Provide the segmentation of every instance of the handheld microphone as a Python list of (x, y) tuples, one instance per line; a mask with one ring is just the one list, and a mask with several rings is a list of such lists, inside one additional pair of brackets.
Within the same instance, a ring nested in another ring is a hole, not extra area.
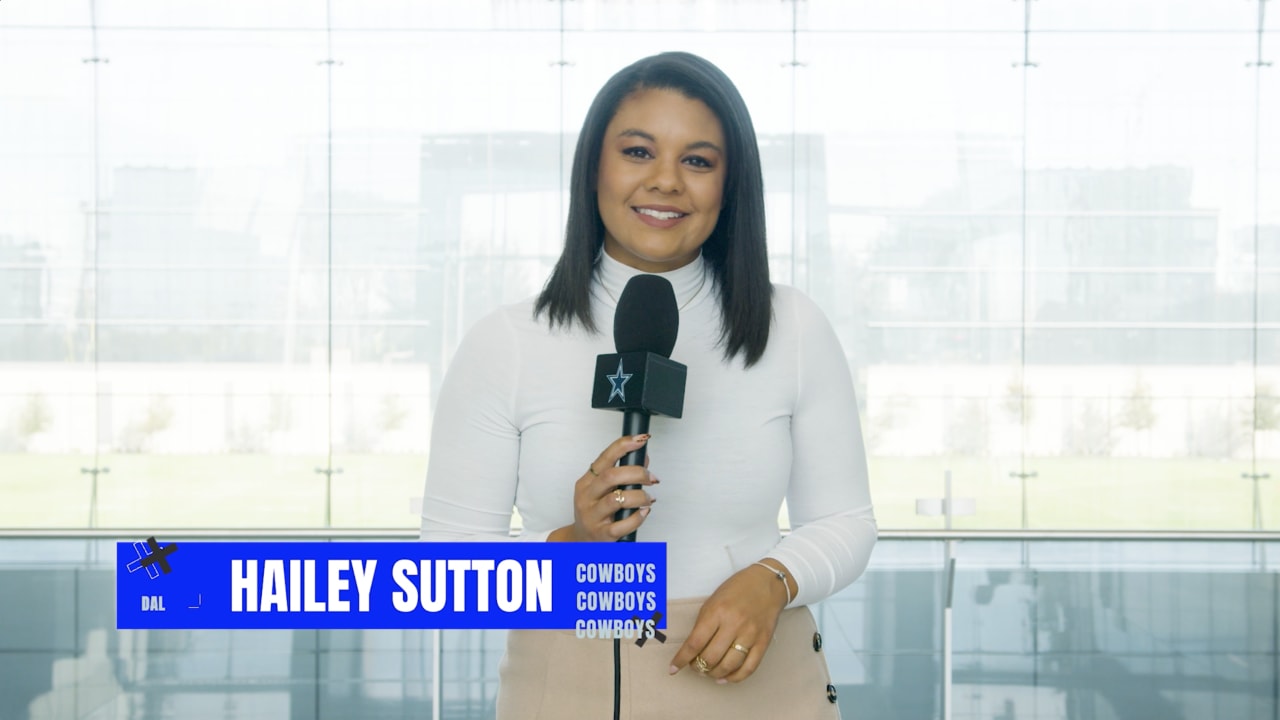
[[(593, 382), (592, 408), (623, 411), (623, 436), (648, 433), (650, 416), (654, 414), (677, 418), (682, 416), (687, 367), (669, 358), (678, 334), (679, 312), (671, 283), (658, 275), (641, 274), (631, 278), (620, 296), (614, 317), (614, 336), (616, 353), (598, 355)], [(646, 447), (625, 454), (619, 465), (644, 465)], [(636, 511), (625, 507), (615, 514), (615, 520), (624, 519)], [(633, 531), (619, 541), (635, 542)], [(640, 485), (626, 485), (623, 490), (640, 489)]]

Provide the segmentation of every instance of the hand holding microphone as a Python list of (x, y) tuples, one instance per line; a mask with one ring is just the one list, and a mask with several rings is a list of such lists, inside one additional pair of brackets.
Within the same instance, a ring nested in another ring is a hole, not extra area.
[[(592, 462), (575, 485), (574, 502), (574, 524), (554, 531), (548, 539), (552, 541), (613, 542), (626, 535), (631, 534), (643, 523), (655, 499), (641, 488), (659, 483), (658, 479), (649, 474), (644, 466), (614, 466), (623, 456), (644, 447), (648, 439), (647, 435), (620, 437), (612, 443)], [(615, 516), (621, 508), (630, 511), (624, 519)]]
[(629, 280), (619, 299), (614, 320), (615, 353), (598, 355), (593, 380), (592, 407), (623, 411), (623, 436), (611, 443), (589, 466), (574, 488), (574, 524), (552, 532), (549, 541), (635, 541), (635, 530), (643, 523), (654, 500), (643, 488), (659, 481), (647, 472), (647, 446), (650, 414), (659, 414), (677, 418), (682, 415), (686, 367), (669, 359), (678, 335), (679, 312), (672, 287), (666, 279), (655, 275), (637, 275)]
[[(648, 436), (650, 415), (657, 414), (678, 418), (682, 416), (687, 367), (669, 359), (678, 335), (679, 311), (670, 281), (656, 275), (641, 274), (630, 278), (619, 299), (614, 320), (615, 353), (597, 356), (591, 407), (623, 411), (623, 437)], [(619, 459), (619, 466), (646, 466), (646, 447), (643, 443)], [(634, 512), (624, 501), (615, 515), (615, 521), (624, 521)], [(635, 534), (633, 530), (619, 539), (624, 542), (635, 542)], [(623, 492), (640, 489), (638, 485), (622, 485)]]

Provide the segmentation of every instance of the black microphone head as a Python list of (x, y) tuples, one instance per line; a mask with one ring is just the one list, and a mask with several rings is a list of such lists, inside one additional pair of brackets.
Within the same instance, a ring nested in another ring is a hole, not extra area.
[(617, 304), (614, 321), (614, 336), (617, 353), (638, 352), (650, 352), (669, 358), (677, 339), (679, 319), (679, 312), (673, 289), (669, 281), (659, 276), (650, 274), (640, 274), (631, 278), (626, 285)]

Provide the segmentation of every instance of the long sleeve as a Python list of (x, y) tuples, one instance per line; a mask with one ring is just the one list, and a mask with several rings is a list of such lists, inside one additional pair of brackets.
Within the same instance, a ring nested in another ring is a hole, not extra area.
[[(421, 539), (425, 541), (501, 541), (510, 539), (509, 528), (517, 486), (520, 434), (514, 415), (521, 363), (519, 344), (505, 311), (498, 311), (481, 320), (463, 339), (443, 382), (433, 421), (430, 458), (423, 501)], [(520, 535), (519, 540), (546, 540), (547, 532)]]
[(793, 531), (768, 554), (788, 566), (800, 589), (792, 605), (813, 604), (826, 598), (853, 582), (865, 569), (878, 534), (870, 496), (866, 458), (857, 411), (857, 403), (845, 355), (828, 321), (812, 301), (797, 292), (792, 308), (798, 341), (796, 404), (792, 416), (793, 457), (787, 500)]
[[(704, 291), (702, 264), (693, 264), (667, 274), (681, 299), (680, 334), (671, 357), (689, 367), (684, 416), (679, 418), (654, 417), (649, 452), (652, 471), (663, 482), (646, 490), (658, 500), (639, 537), (669, 544), (668, 590), (672, 597), (708, 596), (732, 573), (767, 555), (786, 563), (800, 587), (799, 604), (819, 601), (853, 581), (865, 568), (876, 534), (853, 387), (844, 354), (822, 312), (799, 292), (779, 285), (775, 291), (775, 322), (765, 354), (750, 370), (738, 359), (726, 360), (719, 342), (720, 318), (716, 294)], [(573, 488), (590, 463), (619, 435), (619, 414), (591, 408), (591, 388), (596, 356), (613, 351), (612, 337), (579, 329), (552, 328), (532, 315), (533, 300), (503, 308), (479, 322), (465, 338), (448, 371), (436, 406), (422, 517), (422, 539), (431, 541), (508, 540), (512, 505), (518, 507), (525, 530), (516, 540), (544, 541), (554, 529), (574, 522)], [(599, 274), (604, 290), (594, 295), (596, 317), (606, 323), (614, 308), (608, 303), (637, 271), (604, 257)], [(786, 497), (795, 531), (780, 541), (776, 513)]]

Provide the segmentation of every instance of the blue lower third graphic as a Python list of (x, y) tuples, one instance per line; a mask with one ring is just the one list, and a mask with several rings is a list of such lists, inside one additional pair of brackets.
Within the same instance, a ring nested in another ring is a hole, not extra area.
[(625, 543), (211, 542), (183, 542), (180, 564), (169, 573), (137, 572), (148, 548), (145, 543), (117, 543), (117, 629), (501, 629), (589, 629), (600, 634), (634, 632), (637, 625), (651, 625), (666, 612), (666, 545), (661, 543)]

